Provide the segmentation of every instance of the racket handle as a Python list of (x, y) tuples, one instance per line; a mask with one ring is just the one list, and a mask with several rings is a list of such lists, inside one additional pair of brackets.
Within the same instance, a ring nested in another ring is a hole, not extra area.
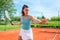
[(11, 25), (13, 25), (12, 21), (10, 21)]

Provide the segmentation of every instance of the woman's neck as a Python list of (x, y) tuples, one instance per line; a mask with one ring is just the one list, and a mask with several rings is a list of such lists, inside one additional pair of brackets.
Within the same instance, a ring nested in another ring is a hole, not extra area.
[(29, 15), (24, 15), (24, 19), (27, 19), (27, 16)]
[(24, 15), (24, 17), (27, 17), (29, 15)]

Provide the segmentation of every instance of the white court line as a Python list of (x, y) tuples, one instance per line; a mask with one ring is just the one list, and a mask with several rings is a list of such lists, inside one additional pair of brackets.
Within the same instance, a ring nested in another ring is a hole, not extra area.
[(52, 40), (56, 40), (55, 39), (58, 34), (56, 34)]

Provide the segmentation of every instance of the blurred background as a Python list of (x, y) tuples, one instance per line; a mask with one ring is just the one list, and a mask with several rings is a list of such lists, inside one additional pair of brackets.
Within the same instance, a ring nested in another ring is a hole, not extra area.
[(38, 19), (42, 20), (42, 16), (43, 14), (46, 19), (47, 17), (48, 23), (44, 24), (37, 24), (33, 22), (32, 21), (31, 27), (45, 28), (60, 28), (60, 0), (0, 0), (0, 31), (7, 30), (19, 29), (20, 27), (20, 25), (11, 25), (7, 18), (6, 18), (5, 14), (5, 10), (8, 10), (10, 17), (12, 20), (12, 21), (19, 22), (20, 20), (21, 13), (22, 7), (24, 4), (28, 5), (29, 7), (29, 15), (31, 15)]

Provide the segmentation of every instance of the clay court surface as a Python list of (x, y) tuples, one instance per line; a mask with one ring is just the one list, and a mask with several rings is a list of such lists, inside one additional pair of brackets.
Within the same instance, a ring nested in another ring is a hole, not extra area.
[[(34, 40), (60, 40), (60, 29), (56, 29), (46, 28), (32, 28), (33, 32)], [(20, 29), (16, 30), (3, 31), (0, 32), (0, 40), (18, 40), (18, 36)]]

